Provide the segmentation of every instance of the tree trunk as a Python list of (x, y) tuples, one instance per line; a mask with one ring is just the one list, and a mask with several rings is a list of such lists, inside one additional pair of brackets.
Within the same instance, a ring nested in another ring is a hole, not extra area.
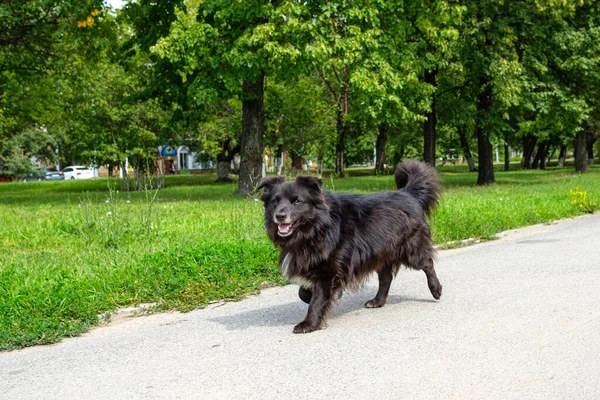
[(575, 143), (575, 171), (581, 173), (585, 173), (587, 169), (587, 157), (586, 140), (587, 128), (584, 128), (577, 132)]
[(216, 170), (217, 175), (217, 179), (216, 182), (232, 182), (232, 178), (229, 178), (229, 173), (230, 165), (231, 161), (217, 161)]
[(302, 170), (303, 168), (303, 157), (298, 153), (294, 151), (290, 151), (290, 153), (289, 154), (292, 160), (292, 167), (293, 169)]
[(549, 152), (550, 146), (549, 144), (546, 156), (546, 163), (549, 163), (554, 155), (556, 151), (557, 147), (557, 146), (552, 147), (552, 150), (550, 151)]
[(262, 171), (264, 144), (264, 72), (261, 72), (258, 78), (253, 82), (244, 81), (243, 86), (242, 109), (242, 130), (240, 150), (241, 160), (238, 187), (238, 194), (243, 196), (252, 195), (261, 178)]
[(277, 148), (276, 160), (277, 164), (277, 175), (281, 175), (283, 170), (284, 164), (283, 153), (283, 149), (281, 145), (280, 144)]
[(381, 123), (378, 128), (379, 131), (376, 142), (376, 156), (375, 171), (375, 175), (383, 175), (385, 171), (384, 172), (385, 156), (385, 148), (387, 143), (388, 137), (387, 135), (389, 127), (387, 123)]
[[(123, 172), (123, 180), (121, 190), (126, 191), (136, 191), (156, 189), (164, 186), (164, 176), (157, 167), (156, 160), (152, 159), (146, 159), (134, 156), (132, 156), (125, 162), (120, 165)], [(133, 177), (130, 176), (127, 171), (129, 165), (133, 170)]]
[(317, 171), (320, 176), (322, 173), (323, 164), (324, 154), (323, 152), (319, 152), (317, 160)]
[(548, 141), (542, 141), (539, 145), (531, 167), (533, 169), (537, 169), (541, 162), (544, 166), (539, 168), (544, 169), (545, 169), (545, 162), (546, 150), (548, 145)]
[(347, 140), (345, 127), (341, 127), (341, 131), (338, 131), (338, 140), (336, 144), (336, 165), (335, 169), (338, 177), (343, 178), (345, 177), (344, 158), (344, 152)]
[(344, 153), (347, 141), (347, 128), (346, 121), (343, 120), (348, 113), (348, 88), (346, 84), (342, 90), (342, 94), (338, 101), (337, 120), (336, 128), (338, 136), (336, 146), (336, 165), (335, 170), (339, 178), (344, 178), (345, 174)]
[(535, 152), (535, 155), (531, 164), (531, 169), (537, 169), (538, 167), (540, 154), (543, 152), (543, 141), (538, 147), (537, 152)]
[(546, 150), (543, 155), (540, 161), (540, 169), (545, 171), (547, 163), (546, 162), (547, 150)]
[(393, 160), (393, 164), (394, 168), (394, 170), (399, 163), (404, 159), (404, 156), (406, 152), (406, 146), (401, 144), (394, 154)]
[(541, 170), (545, 170), (546, 169), (546, 165), (547, 157), (550, 146), (550, 145), (549, 141), (546, 141), (541, 154), (540, 155), (540, 168)]
[[(436, 116), (436, 95), (434, 91), (432, 96), (431, 111), (426, 113), (426, 119), (424, 122), (424, 161), (432, 166), (435, 166), (436, 160), (436, 125), (437, 121)], [(424, 81), (436, 88), (436, 79), (437, 69), (433, 69), (433, 70), (425, 72)]]
[(229, 178), (229, 174), (231, 162), (233, 159), (234, 155), (240, 151), (240, 145), (233, 148), (231, 146), (232, 139), (228, 138), (223, 142), (222, 146), (221, 151), (217, 156), (217, 167), (216, 165), (217, 178), (216, 182), (232, 182), (232, 179)]
[(562, 144), (561, 144), (559, 156), (558, 161), (558, 165), (559, 167), (563, 167), (565, 163), (566, 155), (566, 145)]
[(536, 142), (537, 144), (537, 137), (530, 135), (525, 135), (523, 138), (523, 155), (521, 164), (524, 169), (531, 169), (531, 160), (535, 147)]
[(459, 131), (460, 143), (463, 153), (464, 157), (467, 161), (469, 166), (469, 172), (476, 172), (477, 170), (475, 167), (475, 163), (471, 152), (469, 147), (468, 142), (465, 131), (462, 127), (459, 127)]
[(490, 132), (485, 132), (489, 129), (487, 126), (486, 119), (492, 104), (491, 97), (492, 95), (491, 88), (484, 79), (481, 86), (485, 86), (484, 90), (478, 95), (478, 102), (477, 106), (478, 112), (478, 121), (476, 130), (478, 142), (478, 164), (479, 162), (477, 185), (486, 185), (494, 182), (495, 180), (493, 162), (493, 151), (489, 136)]
[(510, 169), (510, 156), (508, 143), (506, 134), (505, 133), (504, 142), (504, 171), (509, 171)]
[[(136, 191), (142, 189), (138, 187), (138, 180), (140, 172), (134, 168), (134, 180), (133, 185), (130, 181), (127, 169), (127, 163), (123, 162), (119, 164), (119, 166), (123, 180), (122, 183), (122, 191)], [(135, 167), (137, 163), (133, 165)]]
[(588, 158), (588, 165), (593, 165), (594, 163), (594, 156), (593, 152), (594, 148), (594, 145), (597, 139), (597, 138), (591, 131), (587, 133), (586, 142), (586, 146)]

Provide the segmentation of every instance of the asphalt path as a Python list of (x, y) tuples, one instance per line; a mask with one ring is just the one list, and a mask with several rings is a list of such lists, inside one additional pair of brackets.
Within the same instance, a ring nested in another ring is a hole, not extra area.
[(307, 307), (297, 297), (297, 285), (271, 288), (237, 303), (219, 303), (186, 314), (174, 313), (120, 319), (104, 327), (95, 328), (87, 334), (52, 345), (0, 353), (0, 399), (289, 399), (600, 399), (600, 214), (502, 233), (501, 239), (454, 250), (441, 251), (436, 267), (444, 292), (440, 301), (432, 300), (423, 272), (402, 270), (393, 284), (387, 306), (380, 309), (366, 309), (361, 306), (377, 292), (374, 279), (358, 293), (343, 295), (325, 330), (303, 335), (292, 335), (292, 326), (303, 319)]

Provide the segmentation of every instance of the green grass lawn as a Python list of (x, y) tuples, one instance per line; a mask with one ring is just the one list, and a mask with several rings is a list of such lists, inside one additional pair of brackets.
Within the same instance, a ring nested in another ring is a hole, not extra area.
[[(252, 198), (244, 199), (235, 196), (236, 184), (214, 184), (215, 175), (167, 176), (167, 188), (156, 192), (118, 192), (118, 180), (43, 182), (0, 184), (0, 349), (10, 349), (57, 341), (64, 337), (80, 334), (98, 323), (98, 314), (133, 304), (156, 302), (155, 310), (177, 309), (189, 310), (219, 299), (236, 299), (257, 291), (265, 284), (283, 284), (276, 263), (277, 253), (263, 231), (263, 205)], [(581, 208), (571, 204), (570, 191), (577, 187), (588, 194), (586, 200), (600, 200), (600, 168), (593, 166), (583, 177), (573, 173), (572, 168), (559, 170), (500, 172), (496, 174), (497, 183), (488, 187), (475, 187), (476, 175), (464, 172), (464, 166), (442, 166), (440, 170), (445, 193), (431, 222), (434, 240), (441, 244), (468, 238), (490, 239), (499, 231), (582, 214)], [(369, 176), (358, 170), (358, 176), (343, 179), (324, 178), (325, 186), (331, 190), (362, 193), (394, 189), (393, 176)]]

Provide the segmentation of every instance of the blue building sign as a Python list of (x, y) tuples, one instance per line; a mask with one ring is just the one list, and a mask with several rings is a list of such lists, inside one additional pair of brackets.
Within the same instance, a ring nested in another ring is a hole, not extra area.
[(177, 148), (170, 145), (165, 145), (163, 146), (162, 146), (160, 154), (164, 156), (173, 156), (177, 154)]

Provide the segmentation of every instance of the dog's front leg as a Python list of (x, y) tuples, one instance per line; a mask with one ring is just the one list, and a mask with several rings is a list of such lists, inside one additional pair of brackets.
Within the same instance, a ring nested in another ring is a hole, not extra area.
[(310, 301), (307, 315), (303, 321), (295, 326), (293, 332), (296, 333), (309, 333), (323, 328), (325, 318), (332, 305), (332, 289), (330, 283), (319, 282), (314, 284)]

